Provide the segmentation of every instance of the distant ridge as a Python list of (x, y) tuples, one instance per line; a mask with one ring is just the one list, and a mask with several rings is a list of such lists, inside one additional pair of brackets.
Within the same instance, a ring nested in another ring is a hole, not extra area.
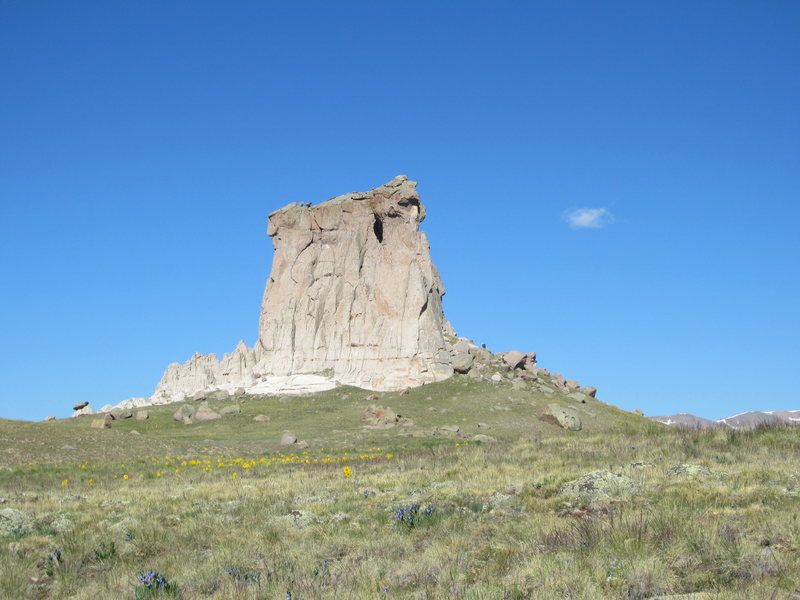
[(713, 429), (720, 428), (743, 429), (753, 429), (761, 426), (776, 425), (800, 425), (800, 409), (791, 411), (750, 411), (717, 420), (710, 420), (687, 413), (682, 413), (666, 416), (654, 416), (650, 419), (669, 425), (684, 427), (690, 429)]

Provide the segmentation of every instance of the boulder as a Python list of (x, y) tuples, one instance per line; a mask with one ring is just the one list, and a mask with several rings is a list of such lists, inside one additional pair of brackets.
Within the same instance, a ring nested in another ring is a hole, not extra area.
[(309, 448), (309, 444), (306, 441), (302, 440), (297, 442), (295, 444), (298, 449), (305, 449)]
[(483, 434), (477, 434), (472, 437), (473, 441), (484, 443), (493, 443), (497, 441), (496, 439), (490, 436)]
[(577, 431), (582, 429), (582, 424), (580, 419), (574, 411), (568, 408), (554, 404), (550, 404), (546, 408), (542, 415), (540, 416), (540, 420), (551, 424), (556, 425), (568, 430)]
[(169, 364), (153, 396), (161, 402), (178, 400), (199, 390), (217, 387), (252, 389), (257, 379), (326, 373), (330, 380), (371, 390), (395, 391), (448, 379), (454, 373), (444, 335), (446, 324), (441, 301), (445, 288), (431, 259), (428, 239), (418, 229), (426, 214), (413, 181), (400, 175), (389, 182), (370, 191), (346, 194), (315, 205), (292, 203), (268, 215), (268, 232), (274, 247), (272, 269), (264, 292), (259, 325), (259, 339), (252, 349), (242, 344), (221, 360), (213, 355), (196, 355), (184, 364)]
[(473, 346), (475, 345), (469, 347), (469, 353), (474, 356), (475, 360), (483, 364), (488, 364), (494, 359), (494, 355), (489, 350), (484, 347), (480, 346)]
[(220, 413), (212, 410), (210, 408), (201, 406), (194, 414), (192, 418), (194, 421), (201, 422), (209, 421), (219, 419), (223, 416)]
[(503, 381), (503, 376), (499, 373), (495, 373), (491, 376), (490, 380), (493, 382), (498, 383)]
[(56, 420), (56, 417), (53, 415), (48, 415), (44, 420), (45, 422), (54, 421)]
[(260, 415), (256, 415), (253, 419), (253, 421), (260, 422), (267, 422), (271, 421), (271, 419), (268, 415), (258, 414)]
[(182, 404), (173, 414), (173, 418), (175, 421), (182, 422), (188, 417), (190, 419), (195, 415), (196, 410), (193, 406), (186, 404)]
[(452, 362), (452, 367), (456, 373), (464, 374), (469, 372), (473, 365), (474, 359), (472, 355), (468, 353), (460, 353), (453, 357)]
[(90, 425), (92, 428), (103, 429), (111, 429), (113, 419), (110, 414), (106, 414), (103, 418), (93, 420)]
[(220, 401), (224, 401), (228, 399), (230, 397), (230, 393), (226, 390), (218, 390), (212, 393), (211, 397), (216, 400)]
[(458, 433), (460, 430), (459, 426), (455, 425), (447, 425), (439, 427), (439, 431), (441, 431), (447, 433)]
[(280, 444), (286, 446), (290, 445), (294, 445), (298, 440), (297, 436), (293, 433), (289, 431), (284, 431), (280, 440)]
[(200, 390), (191, 395), (191, 400), (196, 401), (201, 401), (206, 399), (206, 393), (204, 390)]
[(141, 410), (136, 412), (135, 418), (137, 421), (141, 421), (146, 420), (149, 418), (149, 411), (145, 410)]
[(579, 391), (584, 394), (593, 398), (596, 397), (597, 390), (595, 387), (589, 386), (584, 386), (580, 388), (579, 387)]
[(89, 406), (89, 402), (85, 401), (77, 403), (73, 406), (73, 411), (78, 411), (85, 408)]
[(565, 384), (567, 388), (571, 391), (579, 390), (580, 386), (580, 385), (578, 381), (574, 380), (566, 380)]
[(72, 416), (75, 417), (86, 415), (91, 415), (96, 414), (94, 410), (88, 405), (87, 405), (82, 408), (75, 411), (74, 412)]
[(503, 360), (511, 369), (522, 368), (527, 356), (527, 355), (521, 352), (517, 351), (511, 351), (503, 354), (502, 357)]
[(626, 476), (605, 470), (598, 470), (582, 476), (563, 485), (559, 491), (559, 495), (567, 496), (581, 504), (589, 504), (593, 502), (614, 500), (630, 498), (638, 492), (638, 485), (633, 480)]
[(118, 408), (114, 408), (109, 413), (114, 420), (121, 420), (128, 419), (133, 417), (133, 412), (128, 409)]
[(644, 416), (644, 414), (642, 410), (638, 409), (634, 409), (630, 412), (638, 416)]
[(182, 419), (182, 423), (185, 425), (191, 425), (193, 424), (193, 420), (192, 417), (188, 416), (184, 416)]
[(222, 416), (237, 414), (241, 414), (241, 408), (239, 404), (233, 404), (224, 407), (219, 411)]

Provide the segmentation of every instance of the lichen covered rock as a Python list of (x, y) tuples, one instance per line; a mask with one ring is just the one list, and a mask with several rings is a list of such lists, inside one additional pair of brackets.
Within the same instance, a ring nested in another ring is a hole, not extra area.
[(0, 536), (15, 535), (25, 535), (32, 532), (34, 525), (34, 519), (32, 515), (26, 512), (10, 508), (0, 510)]
[(578, 415), (571, 409), (555, 404), (549, 404), (546, 408), (542, 415), (540, 416), (540, 420), (551, 424), (556, 425), (568, 430), (577, 431), (582, 429), (582, 423)]
[(563, 485), (559, 491), (559, 495), (568, 497), (574, 501), (584, 504), (629, 498), (637, 493), (639, 485), (629, 477), (604, 470), (597, 470), (580, 477)]

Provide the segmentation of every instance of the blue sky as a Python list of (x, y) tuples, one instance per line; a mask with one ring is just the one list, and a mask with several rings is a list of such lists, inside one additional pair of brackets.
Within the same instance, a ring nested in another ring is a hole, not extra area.
[(537, 351), (540, 365), (597, 387), (602, 400), (652, 415), (686, 411), (714, 419), (750, 409), (798, 409), (794, 387), (800, 346), (798, 307), (800, 243), (800, 6), (795, 2), (302, 2), (31, 2), (0, 0), (0, 281), (0, 417), (33, 419), (69, 415), (73, 403), (86, 399), (96, 406), (151, 394), (167, 363), (187, 360), (194, 351), (226, 353), (241, 339), (255, 343), (260, 302), (272, 257), (265, 216), (291, 201), (313, 202), (379, 185), (400, 173), (415, 179), (429, 216), (423, 224), (447, 289), (444, 310), (458, 332), (494, 349)]

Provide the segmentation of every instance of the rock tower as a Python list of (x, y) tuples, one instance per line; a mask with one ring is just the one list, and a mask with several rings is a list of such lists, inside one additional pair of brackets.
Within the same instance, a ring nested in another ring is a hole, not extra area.
[(316, 206), (289, 205), (269, 215), (268, 235), (273, 239), (275, 254), (262, 305), (259, 333), (260, 366), (268, 375), (330, 372), (337, 381), (370, 389), (392, 390), (445, 379), (453, 374), (443, 336), (444, 317), (441, 300), (444, 290), (439, 274), (431, 261), (428, 240), (418, 227), (426, 215), (413, 182), (402, 176), (367, 193), (355, 193), (331, 199)]
[(397, 390), (446, 379), (453, 374), (451, 351), (443, 333), (450, 331), (442, 309), (443, 283), (431, 260), (427, 238), (418, 228), (426, 215), (414, 183), (402, 175), (366, 193), (350, 193), (315, 205), (293, 203), (269, 215), (268, 230), (276, 252), (262, 303), (258, 340), (252, 349), (241, 343), (221, 360), (212, 355), (196, 355), (184, 364), (170, 364), (150, 401), (156, 403), (180, 400), (195, 393), (214, 390), (266, 393), (316, 390), (342, 383), (380, 391)]

